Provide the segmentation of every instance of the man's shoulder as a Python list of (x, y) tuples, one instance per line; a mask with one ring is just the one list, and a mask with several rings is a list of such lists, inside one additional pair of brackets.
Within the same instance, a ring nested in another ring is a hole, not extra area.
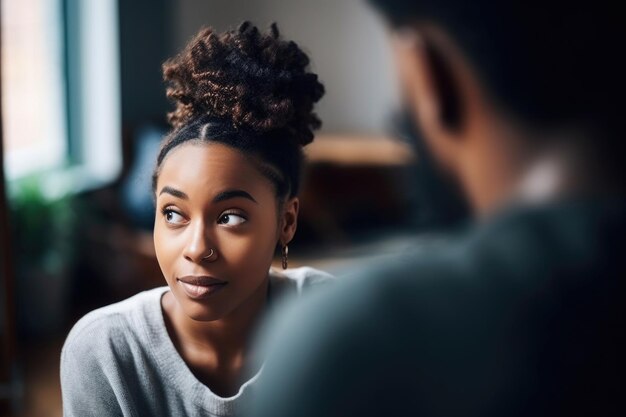
[(539, 297), (549, 298), (575, 285), (578, 291), (602, 285), (595, 277), (602, 271), (604, 281), (611, 282), (624, 268), (624, 261), (618, 256), (609, 255), (623, 247), (626, 234), (625, 226), (624, 205), (613, 204), (565, 203), (542, 207), (516, 208), (505, 212), (486, 223), (478, 223), (453, 236), (427, 241), (420, 239), (402, 253), (394, 256), (380, 257), (374, 262), (360, 266), (346, 276), (338, 278), (334, 290), (313, 301), (314, 309), (329, 316), (349, 316), (351, 311), (360, 316), (372, 311), (363, 306), (372, 305), (377, 307), (376, 314), (390, 316), (399, 313), (405, 318), (414, 314), (435, 319), (444, 306), (459, 311), (486, 311), (493, 306), (494, 313), (507, 301), (514, 302)]
[[(524, 407), (533, 396), (547, 403), (553, 400), (544, 395), (557, 386), (577, 392), (579, 382), (591, 380), (615, 381), (610, 365), (621, 355), (621, 346), (616, 346), (614, 329), (623, 328), (623, 260), (624, 224), (623, 211), (574, 205), (560, 207), (542, 207), (510, 211), (437, 244), (418, 244), (394, 257), (381, 257), (338, 279), (332, 290), (310, 298), (282, 316), (269, 340), (275, 340), (266, 371), (268, 392), (274, 386), (299, 388), (294, 377), (307, 382), (300, 387), (298, 401), (308, 401), (323, 414), (347, 404), (349, 409), (344, 415), (354, 414), (350, 404), (343, 396), (357, 391), (379, 397), (400, 398), (394, 403), (367, 402), (368, 412), (382, 414), (395, 414), (390, 407), (398, 407), (402, 412), (434, 409), (479, 410), (476, 414), (499, 407), (497, 399), (508, 398)], [(584, 369), (579, 379), (570, 381), (563, 369)], [(588, 366), (594, 359), (608, 367), (595, 370)], [(309, 393), (309, 386), (320, 387), (323, 398)]]

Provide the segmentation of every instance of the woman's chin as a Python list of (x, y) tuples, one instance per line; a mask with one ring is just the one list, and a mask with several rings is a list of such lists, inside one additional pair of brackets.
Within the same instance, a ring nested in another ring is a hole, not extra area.
[(193, 305), (189, 305), (191, 302), (187, 301), (182, 305), (182, 309), (186, 316), (195, 321), (204, 322), (208, 322), (218, 320), (224, 317), (226, 313), (220, 309), (218, 309), (204, 305), (197, 305), (197, 303), (193, 303)]

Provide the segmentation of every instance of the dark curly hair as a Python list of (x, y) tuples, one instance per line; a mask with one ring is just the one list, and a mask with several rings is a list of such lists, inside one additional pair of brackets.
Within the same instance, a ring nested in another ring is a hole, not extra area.
[(172, 149), (185, 142), (219, 142), (239, 150), (256, 162), (259, 168), (274, 184), (279, 198), (295, 196), (298, 191), (303, 161), (302, 147), (312, 142), (314, 129), (321, 127), (321, 121), (313, 111), (314, 104), (324, 95), (324, 89), (316, 74), (308, 72), (309, 58), (294, 42), (281, 39), (277, 26), (273, 24), (265, 35), (249, 22), (243, 22), (238, 29), (218, 34), (210, 28), (203, 29), (190, 41), (179, 55), (166, 61), (163, 65), (164, 80), (169, 83), (166, 95), (177, 104), (175, 110), (167, 115), (172, 128), (162, 144), (153, 178), (153, 188), (155, 188), (162, 162)]

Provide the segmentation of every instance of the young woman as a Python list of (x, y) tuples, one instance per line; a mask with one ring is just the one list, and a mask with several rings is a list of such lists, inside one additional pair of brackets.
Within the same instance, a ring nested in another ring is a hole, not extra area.
[[(309, 59), (295, 43), (282, 40), (275, 25), (264, 35), (247, 22), (236, 30), (218, 34), (209, 29), (202, 30), (178, 56), (164, 63), (164, 79), (170, 83), (167, 93), (176, 103), (176, 110), (168, 115), (173, 129), (163, 141), (153, 179), (156, 207), (154, 240), (157, 258), (168, 286), (138, 294), (122, 302), (90, 312), (75, 325), (64, 344), (61, 361), (64, 416), (231, 416), (258, 376), (259, 369), (249, 369), (252, 336), (269, 303), (290, 293), (298, 294), (306, 287), (329, 279), (328, 275), (310, 268), (287, 269), (288, 245), (296, 230), (300, 173), (303, 160), (302, 147), (313, 140), (312, 130), (321, 125), (312, 108), (325, 92), (316, 75), (307, 71)], [(283, 269), (280, 273), (270, 269), (277, 246), (281, 252)]]

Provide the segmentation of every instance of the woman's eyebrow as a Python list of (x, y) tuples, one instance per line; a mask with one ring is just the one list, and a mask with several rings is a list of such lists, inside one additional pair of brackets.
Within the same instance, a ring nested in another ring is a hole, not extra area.
[(178, 198), (186, 200), (188, 200), (188, 198), (187, 194), (181, 191), (169, 186), (164, 186), (161, 190), (159, 194), (160, 195), (164, 193), (166, 193)]
[(239, 189), (233, 190), (228, 190), (218, 193), (213, 199), (213, 203), (216, 203), (230, 199), (239, 197), (248, 199), (256, 203), (258, 202), (247, 192)]

